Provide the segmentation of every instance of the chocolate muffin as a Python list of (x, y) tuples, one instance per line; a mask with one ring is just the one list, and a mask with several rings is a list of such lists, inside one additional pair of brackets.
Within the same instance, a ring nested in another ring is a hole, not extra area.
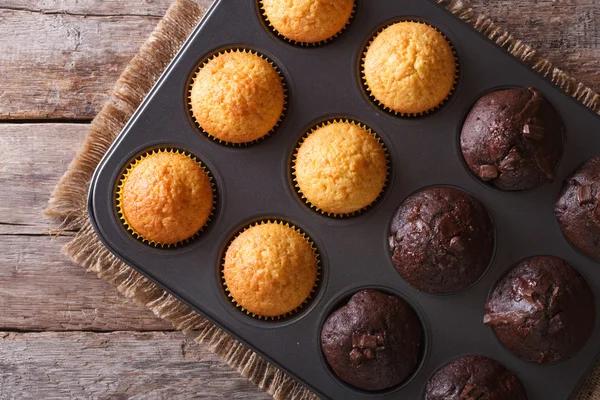
[(555, 171), (563, 151), (563, 139), (562, 122), (554, 108), (542, 96), (536, 89), (515, 88), (492, 92), (480, 98), (470, 112), (463, 126), (461, 137), (461, 146), (464, 157), (471, 171), (481, 179), (492, 184), (501, 190), (512, 191), (529, 190), (556, 179)]
[(465, 356), (457, 359), (440, 368), (428, 381), (426, 388), (425, 400), (475, 400), (479, 399), (492, 400), (527, 400), (526, 392), (521, 382), (512, 372), (496, 361), (483, 356)]
[(569, 178), (555, 207), (555, 213), (560, 222), (563, 231), (568, 240), (578, 249), (596, 261), (600, 261), (600, 156), (597, 156), (584, 164)]
[(513, 353), (525, 360), (540, 363), (547, 363), (566, 360), (576, 354), (587, 342), (594, 328), (595, 310), (594, 297), (587, 283), (581, 275), (560, 258), (545, 256), (539, 256), (522, 261), (497, 283), (486, 305), (485, 324), (490, 325), (500, 341)]
[(373, 391), (387, 389), (400, 384), (414, 372), (420, 359), (423, 331), (419, 319), (408, 304), (395, 296), (388, 296), (376, 290), (364, 290), (355, 294), (346, 305), (331, 314), (324, 324), (321, 335), (322, 349), (329, 364), (337, 376), (349, 384), (361, 389)]
[(494, 248), (494, 228), (488, 213), (482, 204), (472, 196), (462, 191), (450, 188), (430, 188), (412, 195), (401, 204), (393, 218), (389, 240), (393, 263), (400, 274), (406, 281), (419, 290), (432, 293), (447, 293), (461, 291), (473, 284), (485, 271), (491, 260)]

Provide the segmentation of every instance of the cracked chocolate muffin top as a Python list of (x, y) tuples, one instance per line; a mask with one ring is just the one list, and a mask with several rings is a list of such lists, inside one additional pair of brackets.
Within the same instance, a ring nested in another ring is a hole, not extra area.
[(497, 283), (486, 305), (486, 314), (483, 322), (491, 327), (500, 341), (513, 353), (525, 360), (540, 363), (548, 363), (566, 360), (576, 354), (587, 342), (594, 328), (595, 310), (594, 297), (585, 279), (565, 261), (559, 258), (547, 256), (539, 256), (522, 261)]
[(555, 213), (560, 222), (563, 231), (568, 240), (577, 248), (590, 257), (600, 262), (600, 156), (597, 156), (584, 164), (569, 178), (555, 207)]
[(429, 188), (412, 195), (401, 204), (393, 218), (389, 240), (393, 263), (400, 274), (406, 281), (419, 290), (431, 293), (449, 293), (464, 290), (474, 283), (484, 273), (492, 258), (494, 247), (494, 228), (488, 213), (482, 204), (472, 196), (462, 191), (450, 188)]
[(515, 88), (492, 92), (480, 98), (467, 116), (461, 133), (461, 147), (463, 155), (471, 171), (482, 180), (491, 184), (502, 190), (515, 191), (534, 189), (545, 183), (555, 181), (555, 171), (563, 152), (563, 138), (562, 121), (555, 110), (536, 89)]
[(496, 361), (483, 356), (463, 356), (441, 367), (428, 381), (426, 388), (425, 400), (527, 400), (526, 392), (521, 382), (512, 372)]
[(414, 372), (420, 359), (423, 330), (420, 321), (410, 306), (404, 301), (394, 296), (386, 295), (376, 290), (363, 290), (353, 295), (348, 303), (330, 315), (324, 324), (321, 334), (321, 345), (327, 361), (337, 376), (349, 384), (361, 389), (373, 391), (387, 389), (400, 384)]

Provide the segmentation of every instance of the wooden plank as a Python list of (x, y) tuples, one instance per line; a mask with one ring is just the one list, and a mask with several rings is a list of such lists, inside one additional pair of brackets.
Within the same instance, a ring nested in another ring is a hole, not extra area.
[[(122, 70), (158, 22), (158, 17), (166, 8), (170, 0), (132, 0), (128, 1), (60, 0), (54, 1), (36, 0), (24, 6), (22, 0), (0, 0), (0, 83), (0, 119), (90, 119), (97, 113)], [(531, 44), (545, 56), (578, 79), (600, 91), (600, 76), (597, 72), (600, 62), (599, 39), (600, 9), (596, 0), (571, 0), (558, 2), (550, 0), (500, 0), (493, 2), (482, 0), (469, 0), (475, 9), (498, 21), (516, 36)], [(25, 7), (33, 11), (14, 10)], [(208, 5), (212, 0), (202, 0)]]
[(0, 9), (0, 70), (0, 119), (89, 119), (99, 111), (120, 73), (159, 21), (158, 17), (119, 16), (95, 18), (86, 18), (76, 15), (46, 14)]
[(265, 400), (271, 398), (224, 364), (218, 358), (179, 333), (127, 333), (119, 332), (104, 334), (82, 333), (23, 333), (0, 332), (0, 357), (2, 364), (0, 371), (0, 397), (26, 399), (73, 398), (150, 399), (240, 399)]
[(76, 153), (89, 127), (87, 124), (0, 124), (0, 187), (4, 188), (0, 192), (0, 234), (41, 234), (55, 227), (57, 223), (41, 215), (46, 207), (48, 199), (58, 180), (67, 169), (70, 162)]
[(30, 0), (26, 1), (20, 0), (0, 0), (0, 9), (8, 10), (25, 11), (34, 13), (53, 14), (66, 14), (88, 16), (149, 16), (160, 17), (164, 14), (171, 3), (171, 0), (104, 0), (100, 1), (94, 0)]
[[(134, 304), (119, 293), (107, 283), (69, 261), (60, 254), (60, 250), (70, 238), (20, 235), (0, 235), (0, 315), (0, 330), (32, 331), (51, 330), (119, 331), (172, 330), (172, 326), (156, 317), (145, 307)], [(0, 382), (0, 399), (2, 392)]]
[(521, 40), (533, 47), (544, 57), (579, 81), (591, 87), (596, 91), (600, 92), (600, 25), (600, 3), (596, 0), (566, 0), (562, 1), (548, 0), (499, 0), (495, 1), (481, 0), (466, 0), (478, 13), (487, 15), (509, 32), (516, 38)]

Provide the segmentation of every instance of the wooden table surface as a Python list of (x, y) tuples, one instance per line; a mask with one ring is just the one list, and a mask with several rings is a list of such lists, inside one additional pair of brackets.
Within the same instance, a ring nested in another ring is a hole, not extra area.
[[(265, 399), (269, 398), (220, 361), (141, 307), (126, 300), (106, 283), (65, 259), (60, 253), (61, 247), (70, 240), (69, 233), (58, 238), (46, 233), (56, 225), (41, 215), (51, 191), (83, 140), (91, 120), (100, 109), (120, 73), (166, 11), (171, 0), (0, 0), (0, 398), (232, 398)], [(474, 0), (470, 3), (479, 11), (491, 17), (577, 79), (600, 92), (600, 0)]]

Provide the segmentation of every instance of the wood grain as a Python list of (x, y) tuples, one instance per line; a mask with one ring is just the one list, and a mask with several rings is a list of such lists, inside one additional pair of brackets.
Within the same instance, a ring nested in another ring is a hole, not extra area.
[(0, 330), (89, 330), (102, 331), (125, 330), (172, 330), (169, 324), (155, 317), (145, 308), (128, 302), (106, 283), (73, 264), (60, 254), (61, 247), (67, 243), (69, 237), (44, 236), (46, 232), (56, 226), (56, 222), (42, 216), (42, 212), (58, 179), (66, 170), (89, 126), (84, 124), (0, 124), (0, 188), (0, 324)]
[[(119, 74), (152, 30), (171, 0), (113, 0), (105, 1), (83, 0), (35, 0), (23, 5), (23, 0), (0, 0), (0, 88), (0, 120), (62, 119), (89, 120), (98, 112)], [(496, 1), (474, 0), (470, 2), (476, 10), (493, 18), (517, 37), (533, 45), (543, 55), (580, 80), (600, 91), (600, 60), (599, 41), (600, 9), (596, 0), (502, 0)], [(202, 4), (209, 5), (212, 0), (202, 0)]]
[[(170, 0), (101, 1), (87, 0), (40, 0), (24, 2), (20, 0), (0, 0), (0, 93), (0, 119), (24, 120), (37, 119), (50, 119), (89, 120), (95, 115), (106, 100), (118, 76), (154, 28), (170, 4)], [(211, 5), (212, 0), (200, 0), (200, 4)]]
[(74, 330), (97, 331), (120, 331), (173, 330), (171, 325), (155, 317), (149, 310), (126, 299), (107, 283), (69, 261), (59, 251), (69, 241), (69, 237), (1, 235), (0, 243), (0, 330), (33, 331), (51, 330), (56, 331)]
[(0, 124), (0, 189), (0, 235), (13, 234), (42, 234), (55, 227), (56, 222), (44, 217), (41, 212), (46, 208), (48, 199), (58, 180), (67, 169), (70, 162), (76, 153), (89, 125), (85, 124)]
[(0, 332), (0, 398), (39, 399), (73, 398), (86, 399), (242, 399), (265, 400), (271, 398), (244, 379), (213, 355), (178, 332), (166, 333), (129, 333), (119, 332), (102, 334), (86, 333), (26, 333)]
[[(69, 262), (59, 252), (70, 237), (43, 236), (55, 224), (40, 215), (56, 181), (65, 170), (88, 128), (85, 124), (0, 124), (0, 314), (0, 398), (149, 398), (233, 398), (264, 399), (268, 397), (201, 347), (197, 346), (140, 306), (129, 303), (107, 284)], [(90, 121), (106, 100), (117, 77), (165, 12), (171, 0), (0, 0), (0, 121)], [(580, 81), (600, 91), (600, 31), (600, 3), (596, 0), (468, 0), (477, 11), (487, 15)], [(13, 331), (59, 331), (63, 332), (21, 333)], [(208, 6), (212, 0), (199, 0)]]

